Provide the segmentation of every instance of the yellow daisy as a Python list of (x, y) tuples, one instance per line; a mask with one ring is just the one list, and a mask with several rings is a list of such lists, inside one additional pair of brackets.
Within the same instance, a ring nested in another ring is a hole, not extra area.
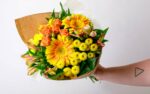
[(50, 45), (51, 46), (47, 46), (46, 49), (46, 57), (48, 62), (54, 66), (61, 69), (65, 66), (69, 65), (68, 64), (69, 59), (71, 54), (74, 53), (74, 49), (72, 45), (72, 41), (73, 40), (69, 39), (69, 37), (58, 35), (56, 40), (53, 40)]

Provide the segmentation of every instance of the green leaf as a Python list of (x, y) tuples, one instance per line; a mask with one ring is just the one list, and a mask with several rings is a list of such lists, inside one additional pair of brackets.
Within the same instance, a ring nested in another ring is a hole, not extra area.
[(47, 67), (43, 64), (41, 63), (35, 66), (35, 67), (40, 70), (43, 70)]
[(89, 67), (87, 65), (86, 67), (82, 69), (80, 73), (77, 75), (79, 76), (91, 71)]
[(99, 39), (102, 34), (103, 30), (99, 29), (95, 29), (95, 30), (97, 34), (95, 38), (97, 41)]
[(41, 70), (40, 73), (41, 77), (43, 75), (44, 71), (45, 70)]
[(107, 31), (108, 33), (109, 28), (110, 27), (106, 28), (103, 32), (104, 35), (106, 35)]
[(56, 75), (49, 75), (48, 73), (48, 77), (54, 80), (57, 80), (59, 76), (60, 77), (63, 73), (63, 70), (59, 69), (56, 71)]
[(86, 66), (86, 62), (84, 61), (80, 63), (80, 70), (84, 70), (82, 69)]
[(103, 38), (102, 43), (108, 42), (108, 40), (104, 39)]
[(107, 29), (103, 30), (102, 34), (100, 38), (101, 41), (103, 41), (107, 32), (108, 32), (109, 28), (105, 28)]
[(34, 56), (36, 54), (34, 53), (33, 53), (29, 48), (28, 53)]
[(24, 54), (25, 55), (29, 54), (29, 50)]
[(93, 39), (97, 40), (100, 39), (101, 43), (103, 41), (105, 36), (109, 29), (110, 28), (107, 28), (103, 30), (99, 29), (95, 29), (95, 30), (97, 34), (95, 38)]
[(96, 58), (91, 58), (93, 59), (87, 59), (87, 60), (80, 63), (80, 70), (81, 70), (79, 74), (79, 76), (91, 71), (95, 68), (96, 64)]
[(69, 7), (68, 10), (68, 14), (66, 15), (71, 16), (71, 13)]
[(53, 11), (51, 15), (51, 19), (54, 18), (55, 18), (55, 9), (53, 9)]
[(95, 82), (99, 80), (97, 79), (92, 75), (90, 76), (89, 77), (94, 84)]
[(90, 59), (86, 60), (88, 61), (88, 67), (91, 69), (89, 70), (93, 70), (94, 69), (96, 65), (96, 60), (98, 59), (95, 58)]
[(67, 14), (64, 9), (62, 3), (60, 2), (61, 9), (60, 18), (60, 19), (64, 19), (67, 15)]

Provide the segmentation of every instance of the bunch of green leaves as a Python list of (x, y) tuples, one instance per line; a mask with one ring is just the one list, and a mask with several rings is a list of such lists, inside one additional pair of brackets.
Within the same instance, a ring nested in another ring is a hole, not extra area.
[[(98, 62), (97, 63), (97, 58), (90, 58), (92, 59), (88, 58), (87, 60), (80, 63), (80, 70), (81, 70), (78, 76), (84, 75), (85, 74), (95, 69), (96, 66)], [(92, 80), (90, 81), (94, 82), (98, 80), (93, 76), (92, 75), (88, 77)]]
[(31, 67), (33, 67), (37, 68), (40, 72), (41, 76), (43, 74), (47, 67), (53, 67), (47, 62), (46, 58), (45, 53), (46, 48), (41, 46), (37, 46), (37, 50), (38, 49), (34, 54), (30, 49), (26, 52), (31, 55), (35, 58), (36, 58), (34, 62)]
[(71, 16), (71, 13), (69, 7), (68, 10), (65, 11), (61, 2), (60, 1), (61, 11), (59, 17), (61, 20), (68, 16)]
[(69, 16), (71, 16), (71, 13), (69, 7), (68, 10), (65, 10), (61, 2), (60, 3), (61, 10), (58, 17), (56, 14), (55, 9), (53, 9), (53, 11), (49, 19), (48, 17), (47, 20), (52, 19), (54, 19), (58, 18), (62, 20), (66, 17)]
[(98, 60), (95, 58), (91, 58), (93, 59), (88, 58), (87, 60), (80, 63), (80, 70), (81, 70), (79, 74), (77, 75), (80, 76), (93, 70), (95, 67), (97, 63), (96, 61)]
[(109, 28), (107, 28), (103, 30), (101, 29), (94, 29), (94, 32), (95, 30), (97, 34), (94, 39), (95, 41), (99, 40), (103, 43), (107, 42), (109, 40), (104, 39), (107, 32), (108, 32)]

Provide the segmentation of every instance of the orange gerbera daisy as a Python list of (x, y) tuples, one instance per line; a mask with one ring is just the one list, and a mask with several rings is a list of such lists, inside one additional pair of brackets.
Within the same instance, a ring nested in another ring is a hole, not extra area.
[(74, 15), (66, 17), (62, 22), (62, 25), (66, 26), (63, 28), (71, 28), (69, 29), (76, 31), (74, 32), (78, 34), (82, 33), (84, 27), (90, 24), (90, 21), (87, 17), (80, 14), (74, 14)]

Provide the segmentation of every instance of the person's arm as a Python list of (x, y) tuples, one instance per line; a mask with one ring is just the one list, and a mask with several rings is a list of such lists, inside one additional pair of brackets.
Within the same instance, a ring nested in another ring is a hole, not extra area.
[(150, 86), (150, 59), (142, 61), (136, 63), (124, 66), (117, 67), (105, 68), (101, 66), (98, 67), (94, 74), (95, 74), (95, 77), (99, 80), (103, 80), (112, 82), (116, 83), (129, 85), (144, 86)]

